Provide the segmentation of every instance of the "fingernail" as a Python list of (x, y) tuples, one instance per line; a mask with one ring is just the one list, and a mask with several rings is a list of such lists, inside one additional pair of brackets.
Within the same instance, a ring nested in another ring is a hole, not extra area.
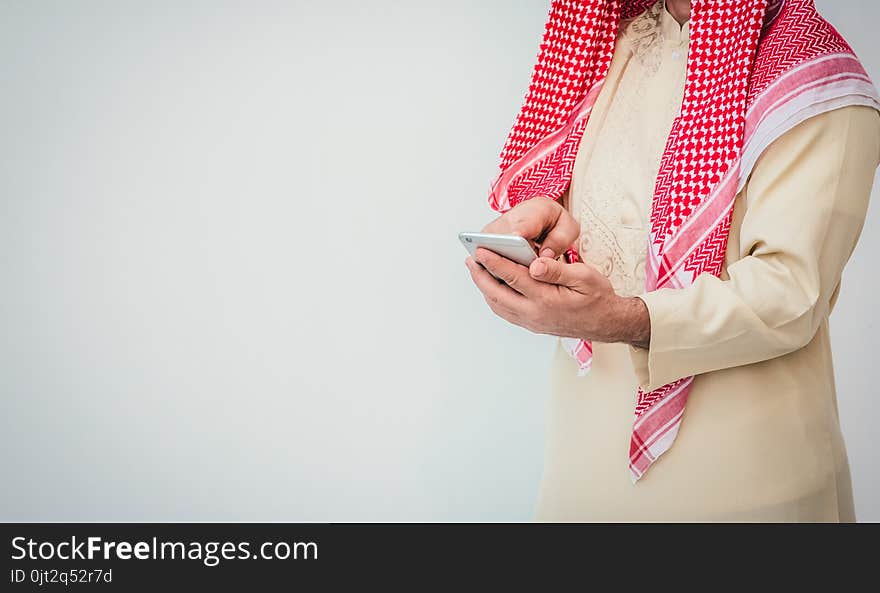
[(544, 248), (540, 251), (539, 255), (542, 257), (555, 258), (555, 254), (553, 250), (550, 248)]
[(544, 262), (539, 260), (532, 264), (532, 271), (533, 275), (538, 276), (542, 276), (547, 270), (547, 266)]

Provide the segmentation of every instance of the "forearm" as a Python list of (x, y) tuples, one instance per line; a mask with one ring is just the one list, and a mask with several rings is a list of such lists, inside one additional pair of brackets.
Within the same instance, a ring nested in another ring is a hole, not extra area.
[(649, 311), (644, 301), (638, 297), (617, 297), (607, 318), (607, 342), (620, 342), (641, 348), (649, 348), (651, 334), (651, 327)]

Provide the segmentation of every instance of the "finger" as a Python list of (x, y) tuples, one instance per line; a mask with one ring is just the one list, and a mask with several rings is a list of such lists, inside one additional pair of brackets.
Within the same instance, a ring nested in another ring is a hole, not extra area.
[(530, 277), (540, 282), (565, 286), (572, 288), (578, 288), (585, 282), (589, 274), (586, 264), (581, 263), (569, 264), (561, 262), (555, 259), (544, 257), (540, 257), (532, 262), (529, 268)]
[(514, 325), (528, 329), (528, 324), (523, 321), (524, 310), (515, 305), (528, 304), (522, 297), (514, 293), (514, 306), (504, 298), (500, 298), (493, 292), (497, 287), (506, 287), (492, 276), (479, 264), (471, 258), (465, 261), (478, 287), (483, 286), (480, 276), (485, 277), (487, 293), (483, 293), (484, 299), (491, 311), (497, 316)]
[(484, 248), (478, 248), (475, 253), (475, 260), (515, 291), (527, 297), (534, 297), (543, 287), (530, 276), (528, 268)]
[(557, 217), (544, 238), (541, 242), (540, 256), (554, 258), (565, 252), (577, 239), (580, 233), (579, 223), (564, 209), (560, 208), (557, 213)]
[(552, 199), (544, 197), (539, 197), (528, 200), (511, 210), (507, 216), (512, 233), (540, 243), (541, 247), (540, 255), (547, 257), (556, 257), (568, 249), (577, 238), (580, 231), (578, 223), (562, 206)]
[(467, 258), (466, 264), (470, 272), (472, 280), (486, 298), (488, 303), (494, 308), (497, 307), (512, 311), (516, 311), (520, 309), (525, 298), (505, 284), (500, 282), (478, 263), (472, 258)]
[(556, 223), (562, 210), (561, 206), (551, 199), (546, 197), (535, 197), (518, 205), (505, 214), (506, 222), (509, 228), (508, 232), (522, 237), (531, 241), (543, 240), (550, 230)]
[(509, 218), (504, 215), (502, 215), (485, 226), (481, 230), (482, 233), (495, 234), (512, 234)]

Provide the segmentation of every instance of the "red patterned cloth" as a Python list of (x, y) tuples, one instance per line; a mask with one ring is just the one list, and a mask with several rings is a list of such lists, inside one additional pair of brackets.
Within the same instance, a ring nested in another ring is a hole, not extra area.
[[(692, 0), (688, 61), (683, 103), (672, 127), (662, 158), (653, 196), (646, 264), (646, 291), (689, 286), (699, 274), (721, 274), (734, 200), (762, 151), (778, 137), (808, 117), (847, 105), (869, 105), (880, 109), (877, 92), (847, 43), (816, 11), (811, 0)], [(490, 205), (502, 212), (527, 199), (538, 196), (560, 197), (569, 185), (578, 148), (590, 114), (608, 70), (621, 20), (636, 17), (656, 0), (553, 0), (539, 55), (524, 104), (501, 153), (501, 171), (491, 188)], [(630, 449), (630, 469), (635, 482), (659, 456), (671, 447), (679, 428), (693, 377), (685, 377), (648, 393), (639, 389)], [(593, 349), (588, 341), (567, 339), (562, 340), (583, 373), (589, 371)]]

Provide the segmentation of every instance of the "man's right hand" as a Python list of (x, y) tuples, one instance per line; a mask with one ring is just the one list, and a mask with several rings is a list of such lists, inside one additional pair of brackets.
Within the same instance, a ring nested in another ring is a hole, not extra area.
[(550, 198), (536, 197), (522, 202), (493, 221), (481, 230), (485, 233), (518, 235), (539, 245), (539, 256), (544, 257), (556, 258), (567, 250), (577, 238), (580, 232), (579, 225), (563, 206)]

